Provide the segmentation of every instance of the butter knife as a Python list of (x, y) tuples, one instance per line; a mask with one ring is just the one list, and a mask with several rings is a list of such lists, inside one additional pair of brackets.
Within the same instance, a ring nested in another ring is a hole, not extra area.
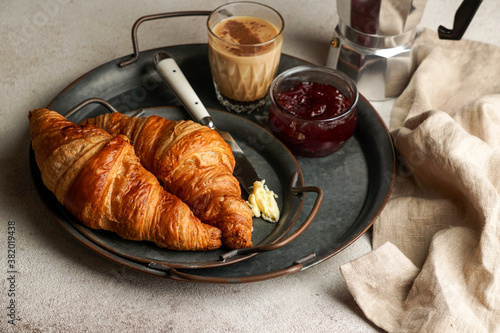
[(226, 142), (230, 145), (236, 162), (233, 174), (239, 182), (244, 191), (248, 194), (252, 194), (254, 181), (262, 180), (256, 171), (232, 136), (228, 133), (217, 129), (209, 113), (184, 75), (176, 62), (169, 54), (163, 51), (157, 51), (154, 56), (154, 63), (156, 70), (174, 92), (190, 115), (194, 119), (201, 124), (217, 131)]

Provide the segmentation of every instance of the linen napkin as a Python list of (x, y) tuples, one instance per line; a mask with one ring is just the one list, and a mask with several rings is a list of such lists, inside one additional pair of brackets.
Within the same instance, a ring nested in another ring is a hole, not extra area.
[(390, 129), (398, 155), (397, 177), (391, 197), (373, 227), (373, 251), (340, 267), (350, 292), (369, 320), (388, 332), (500, 332), (500, 47), (468, 40), (454, 41), (439, 40), (436, 33), (425, 29), (417, 38), (415, 45), (418, 66), (408, 86), (395, 102), (391, 118)]

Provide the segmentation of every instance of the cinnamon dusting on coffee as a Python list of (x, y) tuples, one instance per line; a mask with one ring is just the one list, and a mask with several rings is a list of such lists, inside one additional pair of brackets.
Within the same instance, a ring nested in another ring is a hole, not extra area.
[(252, 45), (264, 43), (274, 38), (278, 33), (278, 31), (274, 25), (267, 21), (259, 18), (243, 16), (237, 16), (225, 20), (219, 23), (213, 30), (215, 35), (228, 42), (241, 45)]
[[(237, 41), (238, 44), (243, 45), (254, 44), (258, 44), (263, 42), (259, 37), (254, 31), (250, 29), (244, 24), (235, 20), (228, 20), (224, 25), (225, 32), (229, 34), (233, 39)], [(258, 23), (255, 22), (249, 22), (249, 25), (254, 26)]]

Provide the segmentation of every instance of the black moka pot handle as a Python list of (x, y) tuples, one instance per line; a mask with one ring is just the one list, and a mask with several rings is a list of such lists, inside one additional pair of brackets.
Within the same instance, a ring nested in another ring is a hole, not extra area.
[(483, 0), (464, 0), (457, 10), (454, 19), (453, 29), (448, 29), (441, 25), (438, 29), (438, 34), (440, 39), (459, 40), (461, 39), (467, 29), (482, 1)]

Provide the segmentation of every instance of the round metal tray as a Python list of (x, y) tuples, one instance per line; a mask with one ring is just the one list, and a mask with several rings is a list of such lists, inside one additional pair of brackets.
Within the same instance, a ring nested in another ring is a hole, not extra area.
[[(345, 248), (367, 231), (386, 203), (393, 185), (395, 173), (395, 154), (390, 136), (382, 120), (367, 100), (361, 97), (358, 107), (358, 122), (355, 134), (340, 151), (322, 158), (296, 158), (306, 183), (320, 186), (324, 193), (323, 202), (313, 222), (302, 234), (291, 243), (278, 249), (262, 253), (228, 265), (203, 268), (179, 268), (156, 261), (148, 263), (135, 260), (93, 242), (87, 246), (104, 256), (131, 268), (161, 277), (184, 281), (220, 283), (239, 283), (263, 280), (297, 272), (322, 262)], [(137, 109), (180, 105), (175, 96), (155, 72), (152, 60), (154, 53), (159, 50), (167, 51), (176, 61), (206, 107), (216, 110), (220, 108), (214, 92), (208, 61), (208, 49), (206, 44), (173, 46), (140, 52), (138, 60), (127, 66), (119, 65), (131, 57), (126, 57), (109, 62), (84, 75), (65, 89), (47, 107), (63, 114), (82, 101), (91, 97), (101, 98), (108, 101), (122, 113)], [(271, 139), (269, 135), (258, 135), (239, 139), (247, 145), (245, 153), (254, 154), (268, 161), (274, 153), (269, 154), (268, 146)], [(88, 238), (72, 224), (62, 212), (54, 211), (56, 216), (73, 236), (83, 242), (88, 242)], [(298, 221), (305, 221), (315, 202), (315, 195), (306, 194)], [(279, 72), (295, 66), (308, 64), (302, 60), (283, 54), (279, 68)], [(241, 117), (267, 128), (267, 109)], [(93, 117), (103, 112), (100, 107), (89, 108), (82, 118)], [(266, 179), (270, 186), (283, 186), (279, 178)], [(224, 126), (224, 118), (236, 117), (228, 113), (217, 122), (219, 127)], [(290, 227), (288, 234), (295, 233), (302, 223)], [(215, 115), (226, 111), (213, 111)], [(235, 130), (229, 125), (228, 131)], [(275, 169), (277, 176), (281, 172)]]

